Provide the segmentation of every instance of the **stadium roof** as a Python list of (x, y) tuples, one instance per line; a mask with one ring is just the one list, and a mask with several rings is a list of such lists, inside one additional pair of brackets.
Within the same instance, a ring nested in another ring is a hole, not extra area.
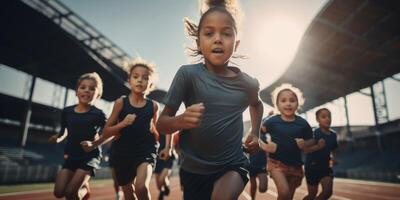
[(338, 98), (365, 88), (377, 82), (400, 72), (400, 2), (395, 0), (332, 0), (327, 3), (310, 25), (302, 39), (297, 53), (291, 64), (281, 77), (271, 85), (261, 91), (260, 95), (263, 101), (271, 104), (270, 92), (275, 88), (283, 83), (290, 83), (302, 90), (306, 99), (303, 112)]
[(81, 74), (94, 71), (99, 73), (104, 82), (104, 90), (103, 99), (110, 101), (114, 100), (120, 96), (129, 92), (128, 86), (126, 82), (127, 78), (127, 74), (122, 67), (122, 63), (129, 58), (124, 52), (103, 35), (85, 21), (71, 11), (66, 7), (57, 1), (38, 0), (32, 1), (11, 1), (7, 0), (0, 3), (0, 63), (1, 63), (60, 85), (70, 88), (75, 88), (76, 80)]

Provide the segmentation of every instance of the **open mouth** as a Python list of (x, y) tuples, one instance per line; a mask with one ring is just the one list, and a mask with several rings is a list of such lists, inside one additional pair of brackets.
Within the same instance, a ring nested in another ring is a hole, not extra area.
[(223, 49), (219, 48), (214, 48), (216, 49), (212, 49), (212, 53), (221, 54), (225, 53), (224, 52)]

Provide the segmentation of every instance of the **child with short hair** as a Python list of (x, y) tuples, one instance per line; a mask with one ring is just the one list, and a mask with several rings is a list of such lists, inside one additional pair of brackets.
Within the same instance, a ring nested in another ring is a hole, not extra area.
[(50, 143), (58, 144), (66, 138), (67, 142), (65, 147), (64, 156), (65, 160), (61, 170), (56, 177), (54, 189), (54, 194), (56, 198), (77, 199), (88, 199), (90, 195), (88, 180), (95, 174), (95, 170), (99, 167), (101, 156), (101, 148), (91, 152), (85, 152), (79, 144), (85, 140), (93, 140), (97, 137), (104, 125), (106, 120), (104, 112), (92, 104), (95, 100), (101, 97), (103, 89), (103, 84), (101, 78), (96, 72), (81, 75), (77, 82), (76, 89), (76, 95), (78, 99), (78, 104), (64, 108), (62, 111), (61, 122), (61, 131), (62, 135), (57, 134), (49, 138)]
[[(331, 112), (326, 108), (322, 108), (316, 111), (316, 119), (319, 124), (319, 128), (314, 131), (314, 140), (318, 141), (318, 145), (317, 143), (312, 150), (311, 148), (304, 152), (308, 153), (306, 157), (305, 172), (307, 184), (308, 192), (307, 196), (304, 197), (304, 200), (310, 200), (314, 199), (321, 200), (329, 199), (332, 195), (333, 181), (333, 171), (330, 165), (330, 161), (335, 159), (330, 155), (334, 155), (334, 150), (338, 147), (337, 140), (337, 136), (335, 132), (330, 129), (331, 121)], [(322, 185), (322, 189), (321, 193), (317, 196), (319, 183)]]

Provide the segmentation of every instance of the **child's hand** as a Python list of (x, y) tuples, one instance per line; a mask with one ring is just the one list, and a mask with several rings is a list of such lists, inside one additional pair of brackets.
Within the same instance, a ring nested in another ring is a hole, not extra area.
[(260, 139), (259, 138), (258, 142), (261, 149), (266, 152), (271, 153), (275, 153), (277, 149), (277, 144), (271, 141), (272, 140), (267, 140), (267, 143), (266, 143)]
[(295, 140), (299, 149), (303, 149), (305, 145), (305, 143), (304, 139), (300, 138), (295, 138)]
[(180, 115), (180, 123), (182, 127), (182, 129), (190, 129), (198, 127), (200, 125), (201, 121), (205, 108), (202, 102), (197, 104), (194, 104), (188, 107), (183, 114)]
[(326, 143), (324, 139), (319, 139), (318, 141), (318, 145), (317, 143), (319, 149), (321, 149), (325, 147), (326, 145)]
[(160, 151), (159, 156), (160, 159), (163, 160), (168, 160), (171, 156), (172, 154), (171, 149), (167, 148), (164, 148), (164, 149)]
[(126, 116), (122, 122), (121, 120), (122, 125), (125, 127), (130, 125), (133, 124), (134, 120), (135, 122), (136, 115), (134, 114), (130, 114), (126, 115)]
[(259, 150), (258, 137), (253, 134), (248, 134), (247, 138), (246, 139), (244, 145), (246, 153), (247, 152), (251, 154), (253, 154), (257, 152)]
[(95, 149), (97, 147), (90, 141), (82, 141), (80, 144), (85, 152), (89, 152)]
[(58, 142), (58, 135), (55, 135), (51, 136), (48, 140), (49, 143), (53, 144), (57, 144)]

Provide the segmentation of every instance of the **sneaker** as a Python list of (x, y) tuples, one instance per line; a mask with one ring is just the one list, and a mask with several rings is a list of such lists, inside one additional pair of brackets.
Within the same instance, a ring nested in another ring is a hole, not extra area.
[(163, 200), (164, 198), (164, 192), (162, 190), (159, 195), (158, 200)]
[(167, 197), (170, 193), (170, 189), (169, 186), (164, 186), (164, 193)]

